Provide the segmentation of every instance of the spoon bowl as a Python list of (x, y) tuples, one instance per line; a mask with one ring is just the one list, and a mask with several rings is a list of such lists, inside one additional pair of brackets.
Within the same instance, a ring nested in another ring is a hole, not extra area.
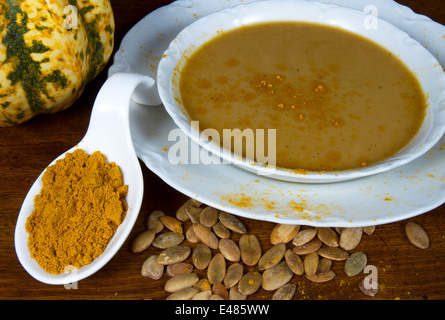
[(15, 232), (15, 248), (19, 261), (27, 272), (36, 279), (46, 284), (67, 284), (76, 282), (93, 274), (106, 264), (115, 254), (127, 238), (137, 218), (142, 203), (144, 186), (141, 168), (131, 139), (129, 121), (129, 106), (134, 92), (150, 92), (156, 82), (148, 76), (130, 73), (117, 73), (108, 78), (100, 90), (95, 100), (88, 130), (85, 136), (78, 144), (55, 159), (50, 165), (77, 149), (83, 149), (86, 153), (91, 154), (95, 151), (99, 151), (106, 156), (108, 162), (115, 162), (120, 168), (123, 174), (124, 184), (128, 185), (128, 193), (126, 199), (128, 206), (126, 216), (103, 253), (92, 262), (78, 269), (56, 275), (51, 274), (42, 269), (36, 261), (31, 256), (28, 246), (28, 234), (25, 228), (27, 219), (32, 213), (34, 209), (34, 198), (41, 191), (43, 171), (32, 186), (25, 198), (18, 217)]

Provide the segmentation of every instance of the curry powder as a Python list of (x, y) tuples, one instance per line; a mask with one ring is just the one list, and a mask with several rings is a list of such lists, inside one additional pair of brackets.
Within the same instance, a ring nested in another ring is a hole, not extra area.
[(38, 195), (34, 198), (35, 209), (27, 220), (26, 229), (29, 234), (28, 246), (32, 256), (45, 271), (54, 274), (62, 274), (67, 266), (79, 268), (90, 263), (103, 252), (119, 226), (125, 217), (127, 210), (126, 196), (128, 191), (128, 186), (123, 184), (123, 178), (120, 168), (114, 163), (108, 163), (105, 156), (98, 151), (90, 155), (86, 154), (84, 150), (77, 149), (47, 168), (42, 178), (43, 187)]

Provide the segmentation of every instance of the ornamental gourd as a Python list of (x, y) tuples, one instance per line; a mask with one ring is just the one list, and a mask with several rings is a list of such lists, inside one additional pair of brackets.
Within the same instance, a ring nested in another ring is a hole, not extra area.
[(107, 63), (112, 53), (114, 41), (114, 17), (109, 0), (0, 0), (0, 126), (5, 127), (21, 123), (39, 114), (59, 112), (71, 106), (82, 93), (87, 83), (97, 76)]

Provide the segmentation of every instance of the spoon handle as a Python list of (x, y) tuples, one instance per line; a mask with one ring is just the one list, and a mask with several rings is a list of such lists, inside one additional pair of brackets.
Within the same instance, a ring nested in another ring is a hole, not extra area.
[[(101, 88), (95, 100), (88, 130), (86, 136), (101, 141), (108, 140), (113, 142), (117, 145), (122, 145), (126, 144), (132, 146), (129, 121), (129, 106), (133, 95), (137, 88), (139, 92), (156, 90), (155, 81), (148, 76), (134, 73), (116, 73), (109, 77)], [(155, 94), (153, 104), (157, 103)]]

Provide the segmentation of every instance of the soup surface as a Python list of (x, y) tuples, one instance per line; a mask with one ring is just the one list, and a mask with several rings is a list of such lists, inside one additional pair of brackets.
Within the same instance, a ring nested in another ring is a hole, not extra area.
[(182, 102), (191, 119), (198, 121), (201, 130), (209, 128), (216, 129), (223, 138), (223, 129), (276, 129), (276, 165), (284, 168), (316, 171), (339, 170), (358, 168), (385, 159), (403, 148), (417, 134), (425, 114), (426, 102), (417, 79), (401, 61), (382, 47), (360, 36), (332, 27), (309, 23), (285, 22), (275, 22), (266, 24), (257, 24), (222, 33), (186, 57), (180, 72), (179, 89)]

